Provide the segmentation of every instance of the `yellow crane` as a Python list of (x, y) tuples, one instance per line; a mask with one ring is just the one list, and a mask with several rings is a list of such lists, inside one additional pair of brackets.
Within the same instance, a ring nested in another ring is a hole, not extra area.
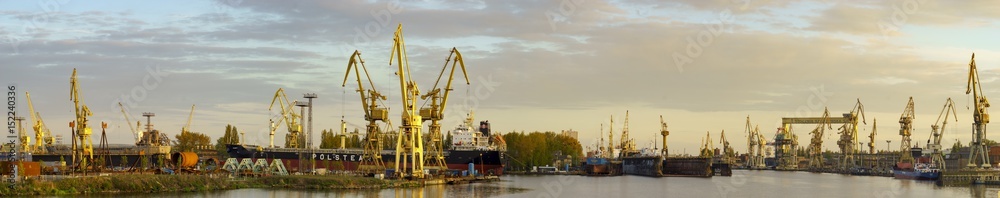
[(857, 143), (859, 115), (861, 119), (860, 121), (867, 125), (864, 113), (864, 107), (859, 98), (855, 106), (849, 114), (844, 117), (848, 119), (848, 122), (843, 125), (839, 128), (841, 137), (837, 143), (841, 150), (842, 155), (841, 163), (841, 167), (844, 171), (854, 167), (856, 164), (855, 154), (856, 154), (858, 144)]
[(970, 159), (967, 165), (968, 168), (976, 168), (977, 166), (986, 169), (991, 168), (990, 160), (987, 155), (988, 150), (987, 146), (984, 142), (986, 133), (985, 127), (989, 122), (989, 115), (987, 109), (989, 107), (989, 103), (982, 91), (977, 68), (974, 59), (975, 55), (973, 53), (969, 66), (970, 66), (966, 94), (973, 94), (974, 106), (974, 111), (973, 116), (974, 120), (973, 127), (973, 136), (972, 145), (970, 149)]
[(869, 148), (869, 152), (870, 154), (874, 154), (876, 153), (875, 148), (875, 137), (877, 134), (877, 123), (876, 119), (873, 118), (873, 122), (872, 131), (868, 137), (869, 137), (869, 143), (867, 144)]
[(927, 148), (931, 154), (932, 166), (935, 166), (939, 168), (947, 167), (943, 156), (941, 141), (943, 138), (943, 130), (947, 124), (948, 117), (953, 117), (956, 123), (957, 121), (957, 113), (954, 107), (954, 104), (951, 98), (948, 98), (939, 115), (934, 125), (931, 126), (932, 130), (931, 136), (928, 140)]
[(195, 109), (195, 105), (191, 105), (191, 110), (189, 114), (189, 118), (188, 118), (186, 123), (184, 127), (182, 127), (182, 134), (184, 134), (190, 132), (191, 132), (190, 129), (193, 118), (193, 114)]
[(405, 48), (405, 43), (403, 39), (402, 25), (399, 24), (394, 35), (394, 41), (389, 64), (392, 65), (394, 57), (397, 64), (397, 70), (396, 74), (399, 78), (402, 102), (403, 107), (401, 112), (402, 122), (401, 124), (395, 152), (395, 164), (396, 176), (401, 177), (424, 178), (423, 170), (424, 162), (424, 155), (423, 142), (421, 137), (422, 123), (422, 119), (417, 106), (417, 98), (421, 95), (416, 83), (412, 79)]
[(669, 135), (669, 131), (667, 129), (668, 125), (667, 124), (664, 120), (661, 114), (660, 116), (660, 121), (661, 129), (660, 133), (662, 137), (662, 145), (661, 156), (663, 157), (667, 157), (669, 153), (668, 151), (667, 136)]
[(53, 145), (55, 140), (50, 131), (45, 124), (38, 112), (34, 110), (33, 103), (31, 99), (30, 93), (26, 92), (25, 95), (27, 99), (31, 121), (33, 123), (32, 127), (35, 133), (35, 144), (32, 146), (31, 151), (37, 154), (47, 152), (46, 146), (50, 146)]
[(757, 147), (756, 135), (754, 133), (754, 129), (751, 123), (750, 117), (748, 114), (746, 121), (745, 128), (745, 132), (747, 136), (747, 158), (745, 166), (751, 168), (755, 166), (755, 162), (756, 152), (755, 147)]
[(135, 127), (133, 127), (128, 123), (131, 123), (130, 116), (121, 102), (119, 102), (118, 105), (123, 115), (126, 120), (126, 122), (129, 127), (135, 138), (135, 144), (139, 144), (140, 143), (143, 136), (143, 132), (141, 130), (141, 125), (140, 121), (137, 120)]
[(721, 153), (722, 157), (722, 161), (726, 163), (731, 165), (735, 165), (736, 158), (735, 154), (735, 150), (731, 147), (729, 142), (728, 141), (725, 136), (725, 132), (724, 129), (721, 133), (720, 138), (720, 143), (724, 145), (723, 146)]
[[(467, 85), (470, 84), (467, 74), (465, 65), (461, 54), (457, 49), (453, 47), (450, 52), (442, 69), (434, 85), (429, 92), (420, 98), (424, 100), (431, 98), (431, 103), (429, 108), (420, 108), (420, 114), (422, 119), (431, 121), (429, 128), (429, 138), (427, 152), (427, 167), (433, 167), (442, 170), (447, 169), (443, 153), (443, 145), (440, 122), (444, 117), (444, 113), (452, 87), (453, 78), (455, 73), (456, 67), (460, 67)], [(451, 63), (450, 70), (446, 85), (443, 90), (437, 87), (444, 74), (445, 70), (449, 68), (449, 63)]]
[(610, 159), (610, 158), (614, 158), (614, 148), (613, 133), (613, 126), (614, 122), (613, 115), (610, 116), (610, 121), (608, 137), (608, 149), (606, 154), (607, 156), (606, 157)]
[(300, 116), (294, 112), (293, 108), (295, 102), (289, 100), (282, 88), (279, 88), (275, 93), (268, 110), (272, 110), (276, 103), (281, 110), (281, 117), (277, 123), (277, 125), (273, 119), (271, 120), (270, 145), (269, 146), (273, 147), (273, 137), (278, 125), (282, 122), (286, 123), (288, 133), (286, 136), (286, 148), (302, 148), (303, 144), (300, 142), (300, 134), (302, 130), (302, 127), (298, 121)]
[[(764, 161), (765, 157), (765, 147), (767, 143), (765, 137), (761, 134), (759, 130), (759, 126), (755, 126), (754, 131), (757, 137), (757, 141), (756, 156), (754, 159), (752, 168), (758, 169), (762, 169), (766, 168), (766, 165)], [(770, 150), (767, 151), (770, 152)]]
[(706, 137), (704, 138), (702, 142), (702, 146), (700, 150), (700, 157), (706, 157), (711, 158), (715, 156), (712, 143), (710, 135), (710, 132), (706, 131)]
[(816, 128), (810, 133), (812, 136), (809, 147), (807, 150), (809, 155), (809, 167), (813, 169), (820, 169), (824, 168), (824, 158), (822, 155), (823, 148), (822, 147), (824, 133), (827, 128), (832, 129), (832, 127), (829, 120), (830, 116), (828, 109), (824, 109), (823, 117), (824, 121), (818, 124)]
[(71, 86), (70, 95), (70, 100), (73, 101), (75, 109), (75, 121), (70, 123), (71, 128), (75, 126), (76, 137), (80, 144), (80, 148), (74, 148), (74, 162), (78, 156), (81, 162), (78, 165), (79, 168), (87, 168), (87, 162), (93, 160), (93, 147), (91, 139), (92, 130), (88, 125), (88, 117), (93, 115), (87, 106), (83, 103), (79, 86), (76, 69), (74, 68), (70, 81)]
[(911, 145), (912, 123), (915, 118), (914, 105), (913, 99), (911, 96), (899, 120), (900, 125), (900, 129), (899, 133), (902, 137), (900, 145), (900, 154), (899, 163), (907, 163), (911, 164), (915, 161), (910, 151)]
[(620, 156), (625, 157), (634, 155), (640, 152), (636, 149), (636, 145), (633, 139), (629, 138), (629, 111), (626, 111), (625, 119), (623, 124), (622, 135), (620, 139), (620, 143), (621, 151)]
[[(366, 134), (364, 142), (364, 151), (358, 169), (363, 172), (370, 173), (378, 173), (384, 171), (385, 167), (381, 157), (381, 152), (383, 149), (381, 130), (375, 121), (386, 122), (388, 117), (388, 110), (384, 107), (379, 107), (379, 103), (382, 103), (387, 98), (375, 89), (374, 84), (365, 66), (360, 52), (356, 50), (350, 57), (343, 82), (341, 87), (346, 87), (346, 83), (353, 69), (353, 73), (355, 74), (358, 86), (357, 91), (361, 98), (360, 98), (365, 116), (365, 120), (369, 122), (366, 127)], [(371, 89), (365, 89), (358, 67), (363, 71)]]

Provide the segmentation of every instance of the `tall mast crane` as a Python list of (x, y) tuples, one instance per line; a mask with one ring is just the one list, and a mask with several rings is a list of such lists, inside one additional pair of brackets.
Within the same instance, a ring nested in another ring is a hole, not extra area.
[[(420, 108), (420, 114), (423, 120), (430, 120), (431, 124), (429, 127), (428, 159), (426, 166), (439, 168), (441, 170), (447, 169), (443, 153), (443, 145), (440, 122), (444, 117), (444, 113), (452, 87), (452, 83), (456, 67), (460, 66), (467, 86), (470, 84), (463, 59), (461, 54), (457, 49), (453, 47), (434, 85), (429, 92), (420, 98), (424, 100), (431, 98), (431, 104), (429, 108)], [(449, 76), (445, 87), (443, 93), (441, 88), (437, 87), (443, 76), (445, 71), (448, 67), (448, 62), (452, 63)]]
[(755, 133), (757, 137), (757, 141), (756, 156), (754, 159), (754, 168), (761, 169), (766, 168), (766, 165), (764, 161), (765, 155), (765, 147), (767, 143), (765, 137), (761, 134), (759, 130), (759, 126), (755, 126), (754, 131), (754, 135)]
[(822, 116), (823, 119), (812, 132), (809, 132), (812, 136), (808, 150), (809, 158), (809, 164), (810, 168), (817, 169), (823, 168), (824, 164), (824, 160), (822, 154), (822, 149), (823, 137), (824, 133), (827, 128), (832, 129), (830, 121), (830, 114), (828, 109), (824, 109), (824, 112)]
[(845, 170), (853, 168), (856, 164), (855, 154), (857, 150), (857, 141), (859, 114), (861, 119), (860, 121), (867, 125), (864, 113), (864, 107), (859, 98), (856, 104), (850, 113), (845, 116), (849, 121), (839, 128), (841, 137), (837, 143), (841, 150), (842, 155), (841, 164), (841, 168)]
[(970, 151), (970, 159), (967, 165), (968, 168), (975, 168), (978, 166), (985, 169), (987, 168), (991, 168), (990, 160), (987, 155), (988, 148), (984, 142), (986, 133), (985, 128), (989, 121), (989, 115), (987, 109), (990, 105), (983, 93), (981, 87), (979, 77), (974, 58), (974, 53), (972, 56), (969, 66), (970, 66), (966, 94), (973, 94), (974, 105), (975, 107), (973, 115), (974, 120), (973, 127), (973, 136), (972, 145)]
[(139, 144), (142, 138), (143, 134), (141, 130), (141, 125), (140, 121), (137, 120), (135, 127), (132, 127), (132, 125), (130, 125), (131, 121), (129, 118), (131, 117), (127, 112), (121, 102), (119, 102), (118, 105), (123, 115), (126, 120), (126, 122), (129, 127), (135, 138), (135, 144)]
[[(345, 87), (353, 67), (358, 86), (357, 91), (359, 94), (365, 116), (365, 120), (369, 122), (366, 126), (366, 134), (364, 142), (364, 152), (358, 169), (363, 172), (370, 173), (377, 173), (382, 172), (385, 168), (381, 156), (381, 152), (383, 149), (383, 143), (382, 132), (376, 121), (387, 122), (388, 110), (384, 107), (379, 107), (379, 103), (381, 103), (388, 98), (375, 89), (374, 84), (365, 66), (360, 52), (356, 50), (350, 57), (343, 82), (341, 87)], [(363, 84), (360, 71), (363, 71), (371, 89), (366, 89)], [(361, 70), (357, 70), (360, 66)]]
[(613, 123), (614, 125), (613, 115), (610, 116), (610, 121), (608, 139), (608, 146), (607, 157), (609, 158), (613, 158), (614, 145), (613, 136)]
[(193, 118), (193, 114), (195, 109), (195, 105), (192, 105), (188, 120), (187, 121), (184, 127), (182, 127), (182, 134), (184, 134), (190, 132), (191, 132), (190, 129)]
[(900, 129), (899, 133), (902, 137), (900, 144), (900, 154), (899, 163), (908, 163), (912, 164), (914, 162), (914, 158), (910, 152), (911, 143), (912, 125), (913, 119), (915, 119), (914, 106), (913, 98), (911, 96), (899, 120), (900, 125)]
[(624, 157), (629, 156), (639, 153), (637, 152), (634, 140), (629, 137), (629, 113), (627, 110), (625, 120), (623, 126), (622, 136), (620, 140), (620, 146), (622, 150), (620, 155)]
[(749, 115), (748, 114), (747, 119), (745, 126), (745, 130), (747, 137), (747, 155), (748, 159), (746, 162), (745, 166), (751, 169), (754, 165), (756, 155), (755, 148), (757, 145), (756, 136), (755, 136), (753, 127), (751, 123)]
[[(397, 64), (397, 70), (396, 75), (399, 76), (399, 80), (403, 107), (401, 124), (395, 154), (395, 169), (400, 177), (408, 175), (414, 178), (424, 178), (423, 170), (424, 162), (424, 155), (423, 142), (421, 137), (422, 123), (422, 119), (417, 106), (417, 98), (421, 95), (416, 83), (412, 80), (403, 38), (402, 25), (399, 24), (395, 33), (393, 47), (389, 61), (391, 66), (395, 57)], [(409, 166), (409, 170), (405, 169)]]
[(666, 157), (668, 156), (669, 152), (668, 150), (667, 137), (669, 135), (669, 131), (667, 129), (668, 125), (667, 124), (664, 120), (662, 116), (663, 115), (660, 115), (660, 119), (661, 129), (660, 133), (662, 137), (662, 145), (661, 156), (665, 158)]
[(869, 152), (870, 154), (874, 154), (876, 153), (875, 148), (875, 137), (877, 134), (877, 123), (876, 119), (873, 118), (873, 122), (872, 131), (868, 137), (869, 137), (869, 143), (867, 144), (869, 148)]
[(30, 96), (30, 93), (26, 92), (25, 95), (27, 99), (31, 121), (33, 123), (32, 127), (35, 133), (36, 143), (31, 147), (32, 152), (37, 153), (43, 153), (47, 152), (45, 146), (51, 146), (54, 142), (54, 137), (52, 137), (50, 131), (45, 124), (38, 112), (34, 110), (33, 103)]
[(931, 126), (932, 130), (931, 137), (928, 141), (927, 147), (931, 154), (932, 165), (943, 169), (946, 165), (943, 155), (941, 141), (943, 138), (943, 130), (947, 124), (947, 121), (949, 116), (954, 118), (955, 122), (957, 122), (957, 113), (954, 107), (954, 104), (951, 98), (948, 98), (939, 115), (934, 125)]
[(93, 159), (93, 148), (91, 138), (92, 130), (88, 125), (88, 117), (93, 115), (87, 106), (82, 102), (81, 93), (77, 79), (77, 70), (74, 68), (70, 81), (71, 86), (70, 95), (70, 100), (73, 101), (75, 109), (75, 121), (71, 123), (71, 127), (75, 125), (77, 139), (81, 145), (79, 149), (75, 151), (74, 156), (79, 156), (81, 162), (78, 167), (83, 168), (87, 168), (87, 163)]
[(733, 165), (735, 164), (736, 156), (735, 158), (735, 153), (734, 149), (730, 146), (730, 144), (727, 139), (726, 140), (724, 129), (721, 133), (720, 138), (720, 143), (723, 144), (722, 153), (722, 161), (728, 164)]
[[(277, 123), (285, 122), (288, 132), (286, 136), (286, 147), (291, 148), (301, 148), (305, 145), (300, 141), (300, 134), (302, 130), (302, 126), (299, 122), (300, 115), (294, 113), (294, 109), (295, 101), (290, 101), (281, 87), (276, 92), (269, 107), (269, 111), (273, 109), (276, 102), (281, 110), (281, 119)], [(277, 127), (272, 119), (271, 140), (272, 146), (273, 148), (273, 134)]]
[(711, 158), (715, 155), (713, 150), (714, 146), (713, 147), (710, 135), (710, 132), (706, 131), (706, 137), (704, 138), (702, 143), (703, 143), (702, 147), (700, 151), (700, 157), (706, 157)]

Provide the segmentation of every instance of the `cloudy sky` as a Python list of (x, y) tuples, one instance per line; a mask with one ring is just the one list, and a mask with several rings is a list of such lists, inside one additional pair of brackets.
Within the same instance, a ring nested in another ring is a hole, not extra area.
[[(716, 142), (722, 130), (740, 153), (746, 148), (744, 129), (747, 115), (770, 138), (785, 116), (819, 116), (827, 106), (835, 116), (850, 111), (859, 97), (865, 107), (868, 125), (862, 127), (860, 140), (866, 142), (875, 118), (878, 122), (878, 149), (885, 149), (885, 139), (898, 148), (898, 119), (909, 97), (914, 97), (917, 112), (913, 140), (923, 145), (946, 98), (953, 97), (960, 117), (946, 128), (945, 144), (970, 141), (971, 99), (965, 92), (970, 55), (975, 51), (986, 97), (997, 96), (1000, 47), (995, 35), (1000, 32), (1000, 3), (993, 1), (820, 1), (690, 0), (668, 1), (625, 0), (501, 1), (448, 0), (357, 1), (108, 1), (45, 0), (41, 1), (0, 1), (0, 83), (17, 86), (17, 93), (31, 92), (36, 109), (54, 133), (68, 136), (73, 113), (68, 81), (73, 69), (77, 67), (84, 101), (94, 113), (93, 122), (108, 122), (111, 143), (130, 143), (133, 138), (116, 103), (122, 100), (134, 118), (143, 112), (155, 112), (155, 127), (173, 136), (185, 124), (191, 105), (197, 105), (191, 128), (217, 138), (229, 123), (240, 128), (250, 143), (267, 144), (268, 118), (276, 113), (267, 109), (276, 89), (284, 88), (292, 100), (300, 100), (303, 93), (316, 93), (314, 131), (337, 127), (343, 115), (352, 129), (364, 125), (355, 83), (340, 87), (350, 53), (360, 50), (378, 90), (388, 96), (394, 124), (399, 122), (399, 84), (395, 66), (388, 66), (394, 28), (402, 23), (413, 76), (425, 93), (431, 86), (453, 46), (463, 53), (471, 85), (456, 79), (444, 129), (454, 128), (469, 110), (475, 110), (476, 120), (490, 120), (497, 132), (578, 130), (583, 145), (595, 144), (603, 122), (606, 131), (612, 115), (617, 141), (626, 111), (630, 111), (629, 130), (641, 147), (649, 147), (658, 136), (660, 114), (669, 123), (671, 152), (694, 153), (707, 131)], [(803, 125), (794, 128), (804, 146), (813, 126)], [(827, 132), (825, 148), (836, 149), (836, 132)], [(20, 112), (28, 112), (24, 97), (19, 97)], [(1000, 133), (987, 133), (989, 139), (1000, 139)], [(284, 143), (280, 128), (276, 144)]]

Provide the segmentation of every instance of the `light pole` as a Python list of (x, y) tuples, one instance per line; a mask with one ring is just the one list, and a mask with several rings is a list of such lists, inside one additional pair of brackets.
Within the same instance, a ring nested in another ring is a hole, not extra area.
[(890, 145), (892, 140), (886, 140), (887, 144), (887, 152), (892, 151), (890, 150), (891, 146)]

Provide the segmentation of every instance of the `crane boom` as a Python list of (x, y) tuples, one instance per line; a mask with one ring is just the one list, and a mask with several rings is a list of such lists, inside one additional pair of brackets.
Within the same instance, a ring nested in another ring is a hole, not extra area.
[(120, 101), (118, 104), (123, 115), (126, 120), (126, 122), (129, 127), (135, 138), (135, 143), (138, 144), (141, 140), (143, 134), (140, 128), (141, 125), (137, 119), (136, 126), (132, 127), (130, 118), (131, 116), (126, 112), (125, 108)]
[(35, 133), (35, 137), (36, 141), (34, 145), (32, 145), (31, 150), (36, 153), (42, 153), (46, 152), (45, 149), (44, 144), (52, 145), (52, 141), (49, 141), (51, 135), (50, 131), (45, 124), (38, 112), (34, 109), (32, 100), (29, 92), (25, 92), (25, 94), (29, 108), (31, 121), (33, 123), (32, 127)]
[(911, 143), (912, 123), (915, 118), (914, 105), (913, 99), (911, 96), (899, 120), (900, 125), (900, 129), (899, 134), (902, 137), (900, 145), (900, 157), (898, 162), (903, 163), (907, 163), (911, 164), (915, 161), (910, 151)]
[(189, 117), (186, 124), (182, 129), (182, 133), (185, 133), (190, 132), (190, 129), (193, 118), (193, 114), (195, 109), (195, 105), (193, 105), (191, 106), (191, 110), (189, 116)]
[[(302, 129), (302, 127), (297, 119), (301, 116), (293, 112), (293, 108), (295, 104), (295, 101), (290, 101), (281, 87), (275, 93), (271, 103), (268, 109), (269, 111), (273, 110), (276, 102), (281, 110), (281, 119), (284, 120), (277, 123), (285, 122), (288, 132), (286, 139), (286, 147), (291, 148), (299, 148), (305, 144), (301, 144), (299, 136)], [(273, 136), (271, 141), (273, 145)], [(276, 130), (276, 127), (271, 130)]]
[(70, 100), (73, 101), (75, 109), (75, 121), (73, 125), (75, 125), (77, 138), (81, 145), (80, 149), (74, 149), (74, 162), (79, 155), (81, 162), (77, 168), (87, 168), (87, 162), (93, 159), (93, 148), (91, 138), (92, 130), (88, 125), (89, 117), (93, 115), (87, 106), (83, 103), (79, 86), (76, 69), (74, 68), (70, 81), (71, 86), (70, 95)]
[[(358, 87), (356, 91), (359, 93), (363, 109), (365, 120), (369, 122), (366, 128), (366, 133), (364, 151), (361, 162), (358, 169), (361, 171), (371, 173), (378, 173), (384, 171), (384, 165), (380, 153), (383, 147), (382, 141), (381, 130), (375, 121), (381, 121), (385, 122), (389, 112), (386, 108), (377, 106), (387, 98), (376, 90), (359, 51), (355, 50), (349, 59), (343, 82), (341, 87), (346, 87), (346, 83), (353, 69), (357, 82)], [(370, 89), (365, 89), (364, 85), (361, 78), (361, 72), (357, 69), (360, 67), (364, 73), (369, 85)]]

